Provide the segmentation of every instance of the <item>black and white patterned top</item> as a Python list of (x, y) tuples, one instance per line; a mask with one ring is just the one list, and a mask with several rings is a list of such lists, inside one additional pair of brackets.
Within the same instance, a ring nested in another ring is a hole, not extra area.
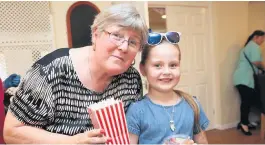
[(10, 105), (9, 109), (16, 118), (24, 124), (44, 129), (50, 132), (68, 135), (74, 135), (94, 128), (88, 114), (87, 108), (89, 105), (109, 98), (122, 99), (126, 110), (130, 103), (142, 99), (142, 85), (140, 76), (138, 72), (135, 68), (131, 67), (124, 73), (116, 76), (114, 78), (110, 84), (104, 92), (99, 93), (89, 90), (82, 85), (75, 71), (71, 60), (69, 56), (69, 48), (61, 48), (45, 56), (36, 62), (26, 74), (21, 83)]

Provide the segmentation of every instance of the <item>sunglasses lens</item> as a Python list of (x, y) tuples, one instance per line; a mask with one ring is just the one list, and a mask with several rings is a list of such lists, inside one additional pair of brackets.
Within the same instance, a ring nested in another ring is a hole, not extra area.
[(172, 43), (178, 43), (180, 39), (180, 37), (178, 33), (176, 32), (168, 32), (167, 31), (166, 36), (169, 42), (170, 41)]
[(161, 34), (157, 33), (149, 33), (148, 42), (148, 44), (153, 45), (154, 45), (158, 44), (161, 40)]

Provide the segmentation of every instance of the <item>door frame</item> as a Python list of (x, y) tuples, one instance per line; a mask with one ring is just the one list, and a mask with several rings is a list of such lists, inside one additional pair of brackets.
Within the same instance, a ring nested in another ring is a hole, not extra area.
[[(213, 73), (212, 71), (209, 81), (210, 79), (210, 83), (212, 86), (212, 90), (210, 95), (212, 95), (212, 102), (213, 100), (212, 109), (213, 117), (211, 121), (212, 126), (206, 130), (209, 130), (217, 128), (219, 123), (221, 123), (221, 120), (217, 120), (218, 118), (218, 114), (222, 114), (221, 113), (219, 109), (217, 113), (217, 98), (220, 98), (220, 87), (219, 83), (220, 81), (218, 75), (219, 77), (219, 70), (216, 58), (217, 58), (216, 55), (214, 47), (214, 39), (213, 23), (213, 19), (212, 2), (172, 2), (165, 2), (151, 1), (149, 2), (148, 3), (148, 7), (161, 7), (172, 6), (201, 7), (207, 8), (208, 12), (207, 14), (208, 24), (208, 32), (207, 36), (208, 40), (209, 40), (207, 46), (208, 44), (209, 49), (208, 50), (210, 51), (208, 57), (212, 61), (208, 61), (210, 62), (210, 67), (213, 68)], [(148, 13), (148, 9), (147, 10), (147, 15), (149, 15)], [(147, 23), (149, 24), (149, 20)]]
[(98, 13), (100, 13), (100, 9), (94, 4), (92, 2), (86, 1), (78, 1), (76, 2), (75, 2), (68, 8), (66, 16), (67, 33), (68, 45), (69, 48), (72, 48), (72, 37), (71, 22), (70, 20), (72, 12), (76, 7), (82, 5), (86, 5), (90, 6), (90, 7), (95, 9)]

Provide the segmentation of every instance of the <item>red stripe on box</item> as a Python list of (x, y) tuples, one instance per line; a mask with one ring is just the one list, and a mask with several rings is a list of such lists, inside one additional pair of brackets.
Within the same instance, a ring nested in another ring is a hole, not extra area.
[(119, 125), (121, 131), (122, 137), (121, 135), (122, 143), (123, 144), (127, 143), (126, 142), (126, 141), (123, 134), (125, 133), (124, 129), (122, 125), (122, 122), (121, 119), (122, 121), (121, 117), (122, 113), (121, 115), (121, 111), (119, 107), (119, 104), (115, 104), (115, 107), (118, 113), (119, 119), (118, 117)]
[(111, 136), (113, 141), (113, 144), (117, 144), (117, 139), (116, 138), (117, 136), (114, 130), (115, 125), (114, 127), (113, 125), (113, 121), (111, 116), (112, 114), (110, 112), (110, 108), (108, 107), (106, 107), (106, 109), (108, 116), (110, 125), (110, 129), (112, 133), (113, 136)]
[(96, 122), (100, 124), (99, 125), (100, 128), (105, 130), (105, 129), (102, 122), (100, 118), (100, 114), (98, 109), (96, 112), (96, 116), (95, 117), (97, 118), (98, 122)]
[(129, 142), (128, 131), (126, 122), (124, 109), (123, 104), (122, 102), (118, 103), (120, 104), (120, 108), (122, 112), (121, 111), (122, 115), (121, 114), (122, 118), (122, 120), (124, 125), (126, 140), (126, 144), (131, 144)]
[(111, 135), (111, 134), (107, 121), (106, 117), (106, 113), (105, 113), (104, 109), (100, 109), (101, 113), (102, 111), (103, 118), (99, 118), (102, 119), (103, 122), (106, 127), (105, 129), (104, 127), (105, 131), (107, 130), (107, 132), (106, 132), (108, 137), (112, 136)]
[(114, 105), (110, 106), (110, 110), (114, 120), (113, 120), (116, 131), (116, 135), (114, 136), (118, 139), (117, 140), (116, 144), (121, 144), (121, 139), (120, 138), (122, 135), (120, 131), (117, 130), (119, 130), (119, 126), (120, 126), (118, 122), (118, 118), (121, 116), (118, 116), (114, 110), (114, 106), (112, 106)]

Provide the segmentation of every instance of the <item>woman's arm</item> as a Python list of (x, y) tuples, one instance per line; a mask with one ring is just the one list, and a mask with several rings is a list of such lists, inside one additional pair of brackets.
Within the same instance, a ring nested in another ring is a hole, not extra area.
[(260, 61), (255, 61), (257, 62), (252, 62), (252, 64), (253, 64), (257, 67), (262, 69), (265, 70), (265, 66), (264, 62)]
[(201, 132), (195, 135), (194, 136), (194, 142), (198, 144), (208, 144), (208, 142), (207, 137), (205, 131), (201, 131)]
[(57, 134), (51, 133), (42, 129), (37, 128), (29, 126), (27, 126), (23, 124), (15, 118), (11, 112), (8, 112), (6, 116), (4, 128), (4, 139), (7, 144), (26, 144), (45, 143), (69, 143), (73, 142), (72, 138), (68, 136), (64, 135)]
[(93, 144), (106, 143), (107, 141), (111, 141), (106, 137), (99, 137), (97, 136), (102, 136), (103, 132), (99, 129), (98, 130), (94, 130), (72, 136), (65, 135), (53, 133), (35, 127), (29, 126), (23, 124), (15, 118), (11, 112), (8, 112), (6, 116), (3, 135), (4, 133), (4, 139), (7, 144), (60, 144)]

